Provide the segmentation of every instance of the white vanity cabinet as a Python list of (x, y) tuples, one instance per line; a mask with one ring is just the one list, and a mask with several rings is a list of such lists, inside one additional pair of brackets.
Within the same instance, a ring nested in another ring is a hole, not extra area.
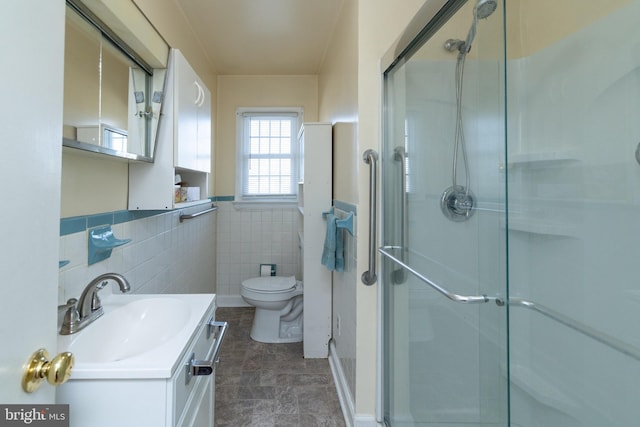
[(326, 232), (326, 222), (321, 215), (332, 207), (332, 125), (327, 123), (304, 123), (299, 133), (300, 175), (298, 202), (301, 219), (299, 220), (303, 255), (302, 268), (304, 289), (303, 310), (304, 358), (327, 358), (332, 330), (332, 274), (320, 263)]
[(200, 187), (200, 201), (207, 202), (209, 175), (211, 168), (211, 93), (178, 49), (171, 49), (163, 106), (163, 116), (160, 121), (153, 163), (129, 163), (129, 187), (128, 210), (156, 210), (173, 209), (193, 205), (199, 202), (175, 203), (174, 176), (179, 173), (183, 182), (187, 182), (189, 187)]
[[(215, 313), (215, 298), (211, 302), (184, 348), (168, 366), (162, 362), (155, 367), (154, 364), (165, 355), (154, 354), (152, 350), (146, 356), (149, 363), (135, 367), (127, 366), (127, 361), (115, 362), (106, 367), (82, 366), (82, 361), (78, 361), (80, 371), (69, 381), (58, 388), (56, 403), (68, 403), (70, 407), (70, 427), (111, 427), (115, 426), (128, 427), (208, 427), (214, 426), (215, 374), (194, 376), (190, 375), (189, 363), (193, 358), (208, 361), (213, 360), (216, 341), (220, 337), (208, 325), (213, 321)], [(203, 299), (210, 295), (202, 294)]]

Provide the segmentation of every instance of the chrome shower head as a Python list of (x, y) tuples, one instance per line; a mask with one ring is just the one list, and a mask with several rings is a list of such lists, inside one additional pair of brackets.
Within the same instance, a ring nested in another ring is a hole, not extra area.
[(484, 19), (490, 16), (497, 8), (497, 0), (478, 0), (478, 1), (475, 7), (475, 13), (478, 19)]
[(462, 54), (465, 54), (469, 52), (476, 33), (476, 24), (478, 19), (487, 19), (497, 8), (497, 0), (478, 0), (474, 8), (474, 19), (468, 33), (466, 40), (453, 39), (449, 39), (445, 42), (444, 47), (448, 52), (458, 51)]

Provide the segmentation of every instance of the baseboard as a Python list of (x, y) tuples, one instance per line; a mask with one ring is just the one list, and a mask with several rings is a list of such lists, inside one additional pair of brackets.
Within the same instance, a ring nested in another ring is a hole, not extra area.
[(244, 300), (240, 295), (221, 295), (217, 294), (216, 297), (216, 307), (251, 307), (251, 305), (247, 304)]
[(329, 362), (337, 390), (337, 392), (345, 421), (346, 427), (354, 427), (354, 404), (338, 355), (336, 350), (334, 341), (330, 341), (329, 348)]
[(382, 427), (385, 425), (384, 424), (377, 422), (374, 416), (366, 415), (355, 415), (354, 420), (353, 427)]

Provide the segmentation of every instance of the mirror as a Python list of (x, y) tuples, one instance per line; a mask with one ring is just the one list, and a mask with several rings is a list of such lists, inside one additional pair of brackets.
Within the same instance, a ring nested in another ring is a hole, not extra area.
[(160, 115), (166, 70), (162, 68), (152, 68), (125, 43), (120, 35), (115, 34), (94, 14), (83, 5), (68, 1), (66, 11), (63, 128), (63, 146), (110, 155), (125, 159), (152, 162), (155, 147), (156, 133)]

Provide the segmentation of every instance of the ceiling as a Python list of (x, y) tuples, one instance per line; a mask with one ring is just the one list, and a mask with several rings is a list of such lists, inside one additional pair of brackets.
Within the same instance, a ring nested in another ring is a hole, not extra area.
[(216, 67), (217, 73), (221, 75), (285, 75), (318, 74), (323, 59), (344, 0), (175, 0), (192, 26), (195, 36), (199, 40), (209, 59)]

